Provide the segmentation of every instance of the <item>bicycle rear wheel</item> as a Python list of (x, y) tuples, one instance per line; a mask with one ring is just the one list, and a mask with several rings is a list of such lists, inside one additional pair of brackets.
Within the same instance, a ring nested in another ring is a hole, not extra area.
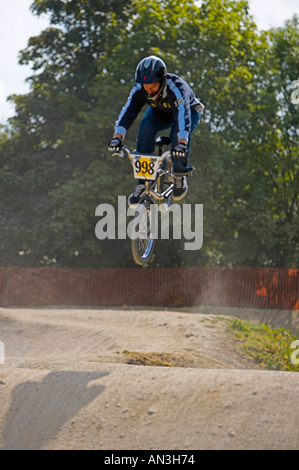
[(135, 232), (131, 238), (131, 245), (132, 255), (134, 260), (138, 265), (145, 266), (150, 260), (153, 254), (154, 249), (156, 240), (154, 237), (155, 230), (154, 223), (154, 219), (151, 214), (150, 205), (151, 205), (150, 201), (145, 201), (140, 204), (140, 208), (136, 215), (138, 221), (136, 225), (136, 229)]

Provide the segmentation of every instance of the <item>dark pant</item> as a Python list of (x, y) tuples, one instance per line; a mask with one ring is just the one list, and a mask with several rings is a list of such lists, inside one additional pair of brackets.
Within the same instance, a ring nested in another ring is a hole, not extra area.
[[(178, 131), (176, 122), (173, 118), (172, 113), (163, 112), (150, 106), (145, 113), (140, 125), (137, 140), (137, 152), (148, 154), (153, 154), (155, 150), (155, 139), (158, 132), (167, 129), (171, 129), (169, 136), (171, 140), (171, 148), (174, 148), (178, 143), (178, 139), (177, 135)], [(191, 170), (192, 166), (189, 165), (190, 144), (190, 136), (200, 120), (201, 115), (200, 111), (193, 109), (191, 111), (191, 127), (188, 141), (186, 158), (173, 158), (173, 171), (176, 173), (185, 172)]]

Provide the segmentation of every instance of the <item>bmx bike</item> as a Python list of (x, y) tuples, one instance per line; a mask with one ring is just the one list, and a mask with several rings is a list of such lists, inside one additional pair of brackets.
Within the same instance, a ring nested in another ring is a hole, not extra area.
[[(173, 169), (171, 155), (171, 151), (164, 151), (164, 146), (170, 144), (170, 137), (159, 136), (156, 140), (156, 145), (158, 148), (158, 155), (149, 155), (132, 152), (126, 147), (122, 146), (120, 151), (112, 154), (118, 156), (127, 159), (132, 163), (134, 178), (138, 180), (144, 180), (144, 190), (141, 195), (139, 204), (129, 206), (136, 210), (136, 228), (131, 237), (131, 249), (133, 258), (136, 264), (143, 266), (147, 266), (153, 255), (156, 241), (155, 232), (155, 226), (156, 220), (152, 216), (151, 205), (157, 203), (161, 212), (167, 212), (172, 202), (172, 195), (175, 185), (174, 183), (177, 176), (173, 173)], [(180, 173), (179, 176), (189, 176), (192, 170), (185, 173)]]

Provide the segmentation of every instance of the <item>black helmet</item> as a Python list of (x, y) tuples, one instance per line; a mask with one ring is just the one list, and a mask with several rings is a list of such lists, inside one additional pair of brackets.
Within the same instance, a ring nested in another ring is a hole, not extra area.
[(162, 59), (152, 55), (143, 59), (138, 65), (136, 69), (135, 82), (141, 84), (149, 84), (162, 81), (165, 79), (167, 71), (166, 66)]

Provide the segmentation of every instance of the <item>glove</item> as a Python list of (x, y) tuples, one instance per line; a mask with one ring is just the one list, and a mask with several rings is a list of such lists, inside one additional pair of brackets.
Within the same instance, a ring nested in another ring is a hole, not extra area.
[(119, 152), (121, 150), (122, 144), (121, 140), (118, 138), (113, 138), (108, 144), (108, 150), (110, 151)]
[(172, 149), (172, 156), (175, 157), (181, 158), (186, 156), (187, 154), (187, 146), (183, 143), (179, 143), (177, 146)]

